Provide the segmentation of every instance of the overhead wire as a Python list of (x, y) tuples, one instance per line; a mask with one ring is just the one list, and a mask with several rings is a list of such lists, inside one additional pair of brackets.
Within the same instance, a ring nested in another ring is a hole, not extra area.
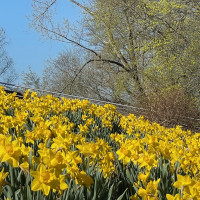
[[(107, 101), (100, 100), (92, 98), (85, 97), (81, 96), (68, 94), (61, 92), (57, 92), (46, 90), (34, 88), (27, 87), (25, 86), (8, 83), (2, 82), (0, 80), (0, 84), (7, 86), (19, 88), (22, 88), (26, 90), (30, 90), (40, 92), (54, 95), (60, 97), (64, 97), (72, 99), (77, 99), (84, 100), (84, 99), (88, 100), (92, 103), (94, 103), (98, 105), (102, 105), (109, 104), (113, 105), (122, 112), (124, 112), (121, 114), (128, 114), (132, 112), (132, 111), (136, 111), (135, 112), (134, 114), (138, 113), (140, 115), (144, 115), (145, 117), (145, 112), (148, 112), (148, 110), (144, 108), (137, 107), (129, 105), (123, 104)], [(180, 117), (184, 117), (186, 119), (200, 121), (200, 119), (191, 118), (182, 116)], [(152, 112), (154, 112), (153, 110)]]
[(0, 84), (13, 87), (22, 88), (28, 90), (36, 91), (46, 93), (55, 95), (60, 96), (61, 96), (74, 99), (79, 99), (81, 100), (86, 99), (90, 101), (91, 102), (95, 102), (96, 104), (100, 104), (104, 105), (105, 104), (109, 104), (113, 105), (117, 107), (122, 107), (128, 109), (136, 109), (145, 111), (146, 110), (147, 112), (147, 109), (136, 107), (129, 105), (124, 104), (116, 103), (113, 102), (100, 100), (92, 98), (85, 97), (76, 95), (72, 95), (61, 92), (55, 92), (47, 90), (40, 89), (27, 87), (25, 86), (13, 84), (10, 83), (0, 82)]

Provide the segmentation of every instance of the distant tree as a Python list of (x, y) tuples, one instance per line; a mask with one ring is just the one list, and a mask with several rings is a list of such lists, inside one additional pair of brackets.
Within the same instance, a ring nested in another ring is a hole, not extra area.
[(118, 94), (120, 82), (116, 81), (122, 76), (118, 72), (119, 69), (108, 63), (104, 63), (96, 61), (89, 63), (86, 62), (90, 56), (79, 51), (75, 50), (71, 50), (62, 53), (54, 59), (47, 60), (47, 64), (43, 74), (44, 81), (48, 87), (48, 89), (69, 94), (77, 95), (85, 97), (116, 102), (122, 102), (122, 98)]
[(23, 84), (31, 88), (44, 89), (50, 91), (61, 92), (67, 94), (86, 97), (89, 98), (95, 98), (103, 100), (116, 101), (117, 97), (117, 94), (115, 90), (116, 86), (116, 80), (114, 74), (118, 73), (117, 72), (115, 67), (114, 69), (113, 66), (102, 66), (102, 63), (96, 62), (91, 63), (83, 67), (85, 62), (89, 55), (85, 55), (81, 52), (75, 49), (73, 50), (69, 50), (61, 53), (55, 58), (51, 58), (46, 61), (46, 65), (43, 71), (43, 76), (41, 77), (39, 76), (29, 68), (29, 72), (23, 73)]
[[(80, 30), (69, 25), (66, 18), (63, 23), (57, 23), (54, 19), (54, 9), (59, 1), (57, 0), (33, 0), (33, 7), (32, 24), (34, 28), (44, 36), (48, 38), (65, 42), (70, 43), (88, 52), (88, 56), (79, 71), (82, 72), (87, 65), (93, 68), (93, 72), (99, 72), (98, 66), (101, 66), (105, 77), (110, 77), (106, 91), (111, 92), (112, 98), (120, 102), (125, 102), (133, 105), (137, 105), (151, 108), (156, 107), (160, 102), (160, 107), (169, 107), (171, 114), (168, 116), (175, 116), (174, 106), (168, 105), (173, 101), (164, 101), (169, 94), (178, 95), (195, 104), (200, 100), (200, 93), (199, 89), (200, 85), (200, 64), (199, 56), (200, 48), (199, 44), (200, 38), (200, 5), (199, 1), (177, 0), (143, 0), (139, 1), (133, 0), (84, 0), (80, 1), (72, 0), (68, 1), (80, 8), (83, 13), (83, 20)], [(191, 105), (192, 109), (181, 113), (188, 113), (187, 117), (194, 118), (199, 111), (196, 107)], [(177, 100), (176, 102), (184, 102), (178, 107), (188, 109), (187, 102)], [(178, 113), (177, 118), (181, 115)], [(165, 117), (165, 112), (162, 116)]]
[(198, 1), (191, 1), (185, 0), (181, 1), (173, 0), (154, 1), (146, 0), (137, 1), (133, 0), (96, 0), (82, 1), (70, 0), (68, 1), (80, 8), (84, 12), (83, 29), (70, 28), (67, 19), (60, 23), (56, 23), (53, 18), (54, 14), (53, 6), (55, 8), (59, 1), (55, 0), (33, 0), (33, 11), (32, 24), (35, 29), (46, 37), (73, 44), (90, 53), (89, 59), (85, 62), (88, 64), (101, 61), (104, 66), (112, 65), (117, 68), (121, 76), (118, 76), (118, 81), (121, 85), (117, 93), (121, 93), (121, 99), (125, 94), (129, 96), (129, 103), (138, 100), (142, 104), (151, 91), (156, 92), (175, 85), (176, 84), (182, 85), (185, 91), (189, 91), (190, 94), (199, 96), (198, 85), (199, 87), (199, 76), (195, 74), (199, 71), (199, 47), (198, 43), (199, 39), (200, 6)]
[(12, 58), (10, 58), (7, 54), (6, 50), (5, 49), (6, 44), (7, 46), (6, 36), (5, 32), (3, 28), (0, 28), (0, 80), (7, 83), (10, 83), (16, 80), (17, 76), (17, 74), (13, 67), (13, 62)]
[(43, 83), (40, 76), (36, 74), (36, 73), (32, 71), (31, 67), (28, 67), (28, 72), (23, 72), (22, 75), (23, 83), (22, 81), (23, 85), (24, 85), (31, 88), (40, 89), (44, 89)]

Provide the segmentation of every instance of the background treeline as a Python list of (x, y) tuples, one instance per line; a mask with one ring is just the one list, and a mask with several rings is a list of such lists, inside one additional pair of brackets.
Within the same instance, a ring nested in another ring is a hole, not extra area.
[(41, 78), (30, 69), (28, 73), (24, 73), (24, 83), (26, 86), (60, 92), (119, 103), (131, 105), (146, 109), (144, 113), (135, 113), (144, 115), (149, 119), (160, 123), (166, 126), (174, 126), (179, 124), (186, 128), (194, 129), (200, 125), (198, 120), (200, 109), (200, 65), (199, 59), (200, 47), (199, 43), (200, 35), (200, 2), (195, 0), (184, 0), (180, 1), (176, 0), (103, 0), (78, 1), (70, 0), (71, 3), (80, 8), (82, 15), (82, 22), (77, 22), (77, 26), (70, 24), (65, 18), (63, 21), (57, 22), (54, 17), (59, 1), (53, 0), (32, 0), (33, 6), (33, 11), (30, 21), (32, 26), (45, 37), (56, 40), (73, 44), (71, 49), (61, 53), (55, 58), (50, 58), (47, 63)]
[(11, 57), (7, 54), (6, 47), (8, 43), (6, 36), (5, 30), (1, 27), (0, 28), (0, 81), (3, 81), (7, 83), (13, 82), (17, 78), (17, 74), (14, 68), (13, 67), (13, 61)]

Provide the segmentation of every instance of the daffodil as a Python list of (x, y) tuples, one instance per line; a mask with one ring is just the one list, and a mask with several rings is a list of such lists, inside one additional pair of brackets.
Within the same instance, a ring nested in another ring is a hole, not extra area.
[(5, 185), (5, 178), (7, 177), (8, 173), (9, 172), (3, 173), (4, 172), (4, 168), (3, 168), (0, 173), (0, 193), (1, 195), (2, 187), (3, 186)]
[(148, 172), (145, 174), (144, 174), (141, 172), (139, 172), (138, 176), (138, 180), (141, 180), (145, 186), (146, 184), (147, 186), (147, 180), (150, 174), (150, 172)]
[(138, 195), (142, 197), (143, 199), (154, 200), (158, 199), (158, 184), (160, 181), (160, 179), (156, 180), (158, 181), (150, 181), (146, 187), (146, 189), (145, 189), (141, 187), (140, 187), (138, 191)]
[(194, 183), (192, 179), (191, 179), (189, 175), (183, 176), (178, 174), (177, 177), (178, 180), (174, 183), (174, 187), (177, 187), (175, 188), (181, 189), (186, 186), (192, 185)]
[(18, 167), (19, 165), (19, 161), (22, 154), (19, 144), (20, 143), (16, 140), (12, 142), (10, 142), (10, 137), (8, 137), (8, 139), (7, 137), (5, 141), (0, 147), (0, 158), (1, 162), (5, 162), (7, 161), (10, 165), (14, 167)]
[(94, 183), (93, 179), (89, 176), (83, 171), (82, 171), (77, 174), (75, 179), (77, 184), (84, 185), (87, 187), (88, 187)]
[(52, 189), (56, 188), (59, 188), (59, 181), (56, 180), (55, 175), (54, 175), (52, 170), (46, 169), (45, 165), (41, 164), (40, 163), (36, 171), (31, 170), (30, 173), (33, 178), (34, 178), (31, 185), (31, 190), (34, 191), (42, 190), (42, 191), (46, 196), (49, 194), (51, 187)]
[(177, 195), (173, 196), (169, 194), (166, 195), (167, 200), (181, 200), (182, 198), (181, 199), (180, 194), (175, 194)]

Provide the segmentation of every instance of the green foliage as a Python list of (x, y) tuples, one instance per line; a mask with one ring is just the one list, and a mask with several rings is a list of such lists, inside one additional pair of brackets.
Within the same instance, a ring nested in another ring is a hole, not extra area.
[[(47, 12), (55, 5), (48, 1), (44, 4), (40, 1), (33, 0), (34, 5), (33, 10), (35, 17), (32, 22), (37, 31), (50, 38), (70, 42), (87, 51), (81, 51), (67, 52), (62, 54), (55, 59), (49, 59), (47, 68), (44, 73), (46, 87), (55, 91), (63, 91), (67, 93), (117, 102), (129, 104), (136, 106), (144, 106), (154, 94), (158, 95), (164, 90), (178, 85), (182, 89), (183, 93), (199, 101), (200, 97), (199, 88), (200, 83), (199, 58), (200, 49), (198, 44), (200, 27), (199, 3), (196, 1), (158, 0), (143, 0), (139, 1), (131, 0), (95, 0), (78, 2), (74, 0), (70, 2), (79, 7), (83, 12), (83, 26), (81, 31), (73, 26), (63, 26), (59, 24), (53, 27), (54, 23), (53, 13)], [(72, 39), (65, 34), (71, 30)], [(44, 20), (37, 20), (37, 16)]]

